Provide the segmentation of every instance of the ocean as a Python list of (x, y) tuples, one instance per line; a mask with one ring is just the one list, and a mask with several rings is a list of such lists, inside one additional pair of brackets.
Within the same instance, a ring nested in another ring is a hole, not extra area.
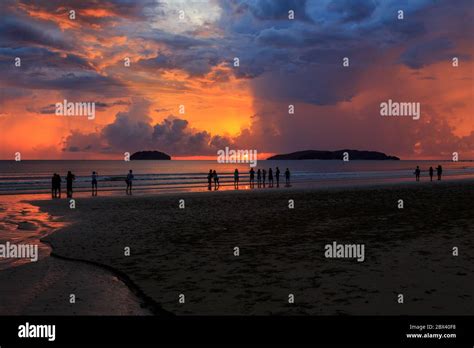
[[(50, 192), (52, 173), (59, 173), (63, 181), (62, 187), (65, 191), (65, 177), (69, 169), (76, 176), (74, 192), (85, 192), (90, 190), (92, 170), (98, 172), (98, 190), (110, 194), (125, 190), (125, 178), (129, 170), (133, 170), (134, 178), (134, 190), (143, 191), (186, 191), (207, 190), (207, 174), (211, 168), (217, 171), (222, 189), (233, 189), (233, 173), (236, 167), (240, 174), (240, 187), (244, 189), (248, 181), (250, 168), (248, 164), (223, 164), (212, 161), (183, 160), (175, 161), (128, 161), (80, 160), (25, 160), (20, 162), (10, 161), (0, 161), (0, 194), (33, 194)], [(474, 162), (430, 161), (361, 161), (311, 160), (269, 161), (258, 161), (255, 171), (259, 169), (280, 168), (281, 174), (280, 180), (284, 183), (284, 173), (287, 167), (291, 171), (291, 185), (319, 186), (371, 184), (387, 182), (414, 181), (413, 172), (416, 166), (420, 165), (422, 180), (428, 180), (428, 170), (431, 165), (434, 169), (441, 163), (444, 178), (467, 178), (474, 177)]]

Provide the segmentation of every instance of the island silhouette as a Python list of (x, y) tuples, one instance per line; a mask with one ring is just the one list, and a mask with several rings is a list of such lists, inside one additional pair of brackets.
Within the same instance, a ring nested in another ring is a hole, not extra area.
[(347, 153), (351, 161), (352, 160), (399, 160), (401, 159), (395, 156), (386, 155), (385, 153), (374, 151), (362, 151), (358, 150), (342, 149), (344, 150), (331, 151), (327, 151), (309, 150), (301, 151), (285, 154), (280, 154), (269, 157), (267, 160), (307, 160), (311, 159), (326, 160), (341, 160), (344, 158), (344, 154)]
[(131, 155), (130, 159), (133, 160), (171, 160), (171, 156), (165, 153), (158, 151), (139, 151)]

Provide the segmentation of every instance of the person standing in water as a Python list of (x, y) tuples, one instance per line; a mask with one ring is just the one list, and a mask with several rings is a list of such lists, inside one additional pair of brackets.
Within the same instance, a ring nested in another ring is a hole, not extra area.
[(275, 177), (276, 179), (277, 187), (279, 187), (279, 181), (280, 171), (278, 167), (276, 167)]
[(210, 169), (207, 177), (208, 183), (208, 190), (211, 190), (212, 182), (213, 174), (212, 169)]
[(414, 173), (416, 178), (416, 181), (420, 181), (420, 175), (421, 171), (419, 167), (420, 166), (417, 166)]
[(57, 175), (58, 174), (54, 173), (51, 180), (51, 190), (52, 198), (57, 198)]
[(255, 187), (254, 186), (254, 182), (255, 172), (253, 168), (251, 168), (250, 172), (249, 170), (250, 178), (249, 176), (250, 183), (249, 181), (250, 187), (251, 188)]
[(438, 180), (441, 180), (442, 173), (442, 169), (441, 165), (438, 165), (437, 169), (436, 167), (437, 172)]
[(73, 194), (73, 182), (75, 179), (75, 175), (70, 172), (72, 171), (68, 171), (66, 178), (67, 188), (67, 196), (68, 198), (72, 198)]
[(96, 172), (94, 170), (92, 173), (92, 182), (91, 180), (92, 188), (92, 196), (97, 196), (97, 176), (98, 176)]
[(430, 181), (431, 181), (433, 180), (434, 170), (432, 166), (430, 166), (429, 171)]
[(258, 169), (257, 174), (257, 183), (259, 189), (261, 186), (261, 171), (262, 170)]
[(130, 169), (128, 175), (127, 173), (126, 182), (127, 186), (126, 189), (126, 193), (127, 195), (131, 195), (132, 193), (132, 186), (134, 177), (132, 169), (131, 171)]
[(268, 175), (268, 179), (269, 187), (273, 187), (273, 173), (271, 168), (269, 168)]
[(216, 191), (219, 187), (219, 178), (217, 173), (215, 169), (213, 172), (214, 186), (214, 187)]
[(262, 180), (263, 188), (265, 188), (266, 176), (266, 171), (264, 168), (262, 171)]
[(286, 186), (289, 187), (290, 185), (290, 172), (288, 168), (286, 168), (285, 174)]
[(234, 172), (234, 189), (238, 189), (239, 187), (239, 173), (237, 167)]
[(56, 187), (58, 192), (58, 196), (56, 197), (61, 198), (61, 186), (62, 180), (59, 174), (56, 174)]

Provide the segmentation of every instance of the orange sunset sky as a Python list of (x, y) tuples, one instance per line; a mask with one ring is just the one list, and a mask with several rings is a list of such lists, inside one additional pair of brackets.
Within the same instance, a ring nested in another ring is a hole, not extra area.
[[(20, 152), (23, 159), (121, 159), (124, 152), (143, 150), (161, 150), (176, 158), (215, 158), (216, 151), (227, 146), (239, 149), (257, 149), (260, 159), (272, 154), (311, 149), (320, 150), (355, 149), (380, 151), (406, 159), (450, 158), (457, 151), (462, 159), (474, 159), (473, 71), (474, 41), (473, 1), (378, 1), (374, 0), (348, 1), (261, 0), (137, 1), (47, 1), (1, 1), (0, 38), (0, 159), (13, 159), (15, 152)], [(420, 102), (421, 118), (380, 116), (380, 103), (389, 99), (402, 102)], [(55, 104), (64, 100), (75, 102), (95, 102), (95, 119), (55, 115)], [(349, 57), (349, 67), (343, 67), (343, 57)], [(288, 105), (294, 105), (295, 114), (288, 114)], [(294, 19), (288, 19), (289, 10), (294, 11)], [(398, 19), (398, 10), (403, 10), (404, 18)], [(237, 56), (240, 66), (233, 66)], [(455, 56), (460, 63), (453, 67)], [(20, 67), (14, 63), (20, 58)]]

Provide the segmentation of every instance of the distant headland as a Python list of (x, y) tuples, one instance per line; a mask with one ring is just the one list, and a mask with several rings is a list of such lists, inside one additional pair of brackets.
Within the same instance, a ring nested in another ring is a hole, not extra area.
[(171, 160), (171, 156), (170, 156), (165, 153), (158, 151), (139, 151), (131, 155), (130, 160)]
[(364, 151), (344, 149), (345, 150), (329, 151), (324, 151), (312, 150), (300, 151), (287, 154), (280, 154), (269, 157), (267, 160), (307, 160), (311, 159), (326, 160), (342, 160), (344, 157), (344, 153), (347, 152), (350, 160), (399, 160), (401, 159), (395, 156), (390, 156), (380, 152), (372, 151)]

